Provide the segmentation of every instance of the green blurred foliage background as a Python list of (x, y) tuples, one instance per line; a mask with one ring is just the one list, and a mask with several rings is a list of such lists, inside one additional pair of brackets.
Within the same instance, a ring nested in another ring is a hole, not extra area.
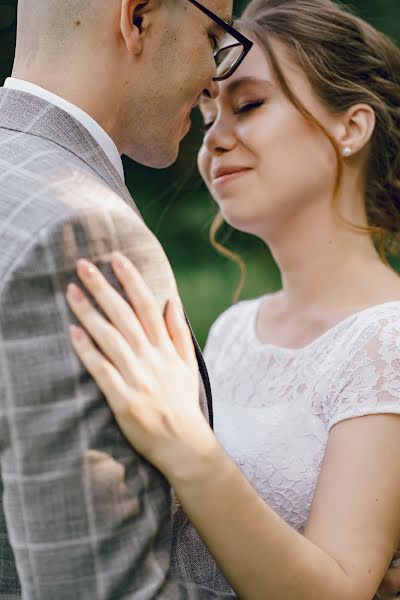
[[(161, 171), (146, 168), (123, 157), (127, 184), (148, 225), (158, 237), (166, 250), (175, 273), (182, 298), (200, 343), (204, 344), (209, 327), (219, 314), (229, 306), (239, 280), (238, 267), (217, 253), (209, 244), (209, 228), (216, 211), (216, 206), (197, 173), (196, 156), (201, 143), (200, 118), (196, 113), (192, 130), (183, 142), (178, 160), (172, 167)], [(249, 298), (279, 289), (280, 285), (279, 272), (267, 248), (257, 239), (225, 227), (218, 239), (240, 254), (245, 261), (248, 271), (246, 283), (240, 299)], [(400, 0), (353, 0), (347, 2), (358, 14), (392, 37), (395, 41), (400, 42)], [(0, 86), (11, 72), (15, 43), (15, 26), (16, 0), (0, 0)], [(241, 1), (235, 4), (235, 16), (239, 15), (246, 2)]]

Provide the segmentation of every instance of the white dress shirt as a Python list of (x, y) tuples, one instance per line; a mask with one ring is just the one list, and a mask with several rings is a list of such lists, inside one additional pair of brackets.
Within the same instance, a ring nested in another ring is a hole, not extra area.
[(35, 95), (60, 108), (71, 115), (85, 127), (97, 142), (118, 172), (124, 181), (124, 171), (121, 157), (115, 143), (102, 127), (89, 115), (84, 111), (68, 101), (49, 91), (41, 87), (29, 82), (15, 78), (9, 76), (4, 83), (4, 88), (17, 90)]

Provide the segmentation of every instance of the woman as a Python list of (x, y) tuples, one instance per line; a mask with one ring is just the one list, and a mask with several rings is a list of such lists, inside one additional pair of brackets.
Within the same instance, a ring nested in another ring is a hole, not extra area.
[(400, 282), (397, 274), (379, 257), (371, 237), (388, 233), (394, 245), (400, 228), (400, 51), (385, 37), (329, 0), (252, 0), (238, 25), (256, 44), (232, 78), (219, 83), (218, 96), (201, 100), (206, 133), (199, 155), (199, 169), (228, 224), (264, 239), (281, 269), (282, 291), (232, 306), (214, 323), (205, 349), (215, 396), (216, 439), (198, 407), (198, 371), (190, 336), (176, 302), (169, 303), (164, 319), (133, 265), (119, 256), (112, 264), (135, 310), (135, 314), (94, 267), (91, 275), (82, 262), (77, 273), (113, 323), (111, 330), (86, 300), (79, 303), (68, 293), (70, 307), (101, 349), (101, 353), (81, 329), (70, 331), (76, 352), (104, 392), (126, 437), (169, 479), (186, 512), (236, 592), (241, 598), (363, 600), (372, 599), (400, 542)]

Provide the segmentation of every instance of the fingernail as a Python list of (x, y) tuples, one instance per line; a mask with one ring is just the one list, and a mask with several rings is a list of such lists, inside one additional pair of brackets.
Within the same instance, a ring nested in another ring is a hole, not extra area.
[(74, 284), (69, 284), (67, 288), (67, 293), (71, 299), (77, 302), (81, 302), (84, 298), (84, 296), (81, 290)]
[(74, 325), (71, 325), (69, 328), (70, 333), (72, 338), (79, 341), (83, 339), (84, 339), (85, 335), (82, 329)]
[(78, 263), (78, 266), (81, 271), (85, 276), (90, 277), (94, 274), (95, 270), (95, 268), (93, 264), (88, 261), (84, 259), (79, 259), (77, 265)]
[(112, 259), (113, 261), (113, 265), (118, 269), (123, 270), (126, 268), (126, 264), (125, 259), (120, 253), (116, 252), (115, 252)]

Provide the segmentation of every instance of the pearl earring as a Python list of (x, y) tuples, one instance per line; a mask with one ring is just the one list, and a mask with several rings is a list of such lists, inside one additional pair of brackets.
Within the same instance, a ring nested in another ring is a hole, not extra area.
[(352, 154), (352, 150), (351, 147), (347, 146), (342, 151), (344, 157), (348, 157)]

